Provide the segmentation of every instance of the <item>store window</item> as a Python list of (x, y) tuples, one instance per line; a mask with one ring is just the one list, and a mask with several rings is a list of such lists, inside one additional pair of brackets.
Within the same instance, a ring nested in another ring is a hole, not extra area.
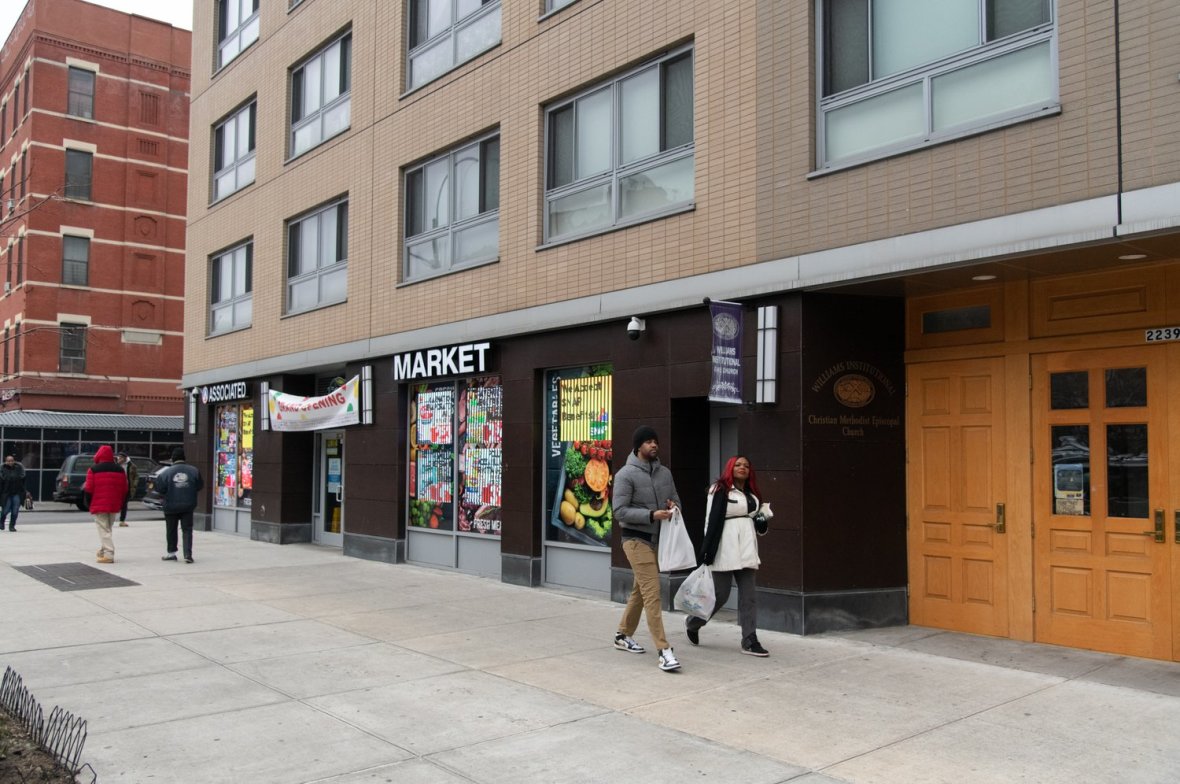
[(501, 532), (502, 441), (503, 429), (502, 385), (498, 375), (463, 380), (420, 384), (414, 387), (410, 407), (409, 489), (408, 522), (410, 527), (465, 534), (499, 536)]
[(216, 426), (214, 452), (216, 479), (214, 490), (214, 506), (251, 508), (253, 454), (254, 408), (252, 403), (218, 405), (215, 410), (215, 420)]
[(546, 432), (544, 529), (546, 541), (609, 548), (613, 526), (613, 515), (610, 503), (611, 463), (613, 458), (612, 425), (612, 369), (610, 365), (550, 371), (546, 386)]

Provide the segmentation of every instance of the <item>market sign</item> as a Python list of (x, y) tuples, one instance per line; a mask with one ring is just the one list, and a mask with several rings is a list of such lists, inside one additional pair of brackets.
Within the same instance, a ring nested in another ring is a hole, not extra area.
[(712, 374), (708, 399), (714, 402), (742, 404), (741, 352), (743, 317), (742, 304), (712, 299), (709, 303), (712, 338)]
[(250, 397), (249, 387), (246, 381), (237, 381), (218, 384), (199, 387), (200, 396), (202, 404), (214, 403), (246, 399)]
[(487, 370), (487, 355), (490, 348), (490, 342), (483, 342), (427, 349), (395, 355), (393, 359), (393, 375), (395, 381), (404, 381), (481, 373)]
[(360, 377), (358, 374), (342, 386), (325, 395), (317, 397), (308, 397), (286, 394), (273, 389), (268, 390), (268, 408), (270, 429), (277, 431), (304, 431), (328, 429), (358, 424), (360, 420), (360, 402), (359, 397)]

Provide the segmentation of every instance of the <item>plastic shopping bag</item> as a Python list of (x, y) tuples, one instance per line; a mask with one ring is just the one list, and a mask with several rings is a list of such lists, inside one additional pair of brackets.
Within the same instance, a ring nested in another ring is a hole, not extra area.
[(691, 573), (677, 591), (674, 598), (674, 608), (707, 621), (712, 615), (716, 599), (715, 590), (710, 568), (707, 564), (702, 564)]
[(685, 525), (680, 509), (674, 507), (672, 517), (662, 523), (657, 556), (659, 571), (668, 572), (694, 568), (697, 564), (695, 550)]

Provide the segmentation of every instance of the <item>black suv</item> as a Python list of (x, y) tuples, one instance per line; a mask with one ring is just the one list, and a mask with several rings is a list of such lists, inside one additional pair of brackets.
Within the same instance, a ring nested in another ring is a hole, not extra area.
[[(87, 471), (94, 465), (95, 454), (67, 456), (55, 480), (52, 498), (55, 502), (73, 503), (81, 510), (85, 511), (88, 507), (82, 491)], [(139, 500), (146, 494), (148, 476), (160, 467), (156, 462), (147, 457), (129, 456), (138, 469), (137, 485), (132, 499)]]

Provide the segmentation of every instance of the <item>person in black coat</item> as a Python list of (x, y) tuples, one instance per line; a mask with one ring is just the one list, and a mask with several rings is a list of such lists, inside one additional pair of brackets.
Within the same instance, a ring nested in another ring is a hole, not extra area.
[(7, 455), (0, 467), (0, 530), (3, 530), (5, 520), (8, 519), (8, 531), (15, 531), (19, 511), (27, 493), (25, 481), (25, 470), (22, 464), (16, 460), (14, 455)]

